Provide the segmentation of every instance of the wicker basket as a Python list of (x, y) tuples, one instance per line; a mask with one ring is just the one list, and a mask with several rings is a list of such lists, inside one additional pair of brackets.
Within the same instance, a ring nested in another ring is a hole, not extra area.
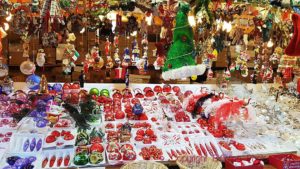
[(178, 157), (176, 162), (180, 169), (222, 169), (222, 163), (219, 161), (215, 159), (209, 157), (191, 156), (182, 156)]
[(168, 169), (168, 167), (166, 167), (166, 166), (162, 164), (157, 162), (145, 161), (140, 161), (136, 162), (133, 162), (126, 164), (121, 167), (121, 169)]

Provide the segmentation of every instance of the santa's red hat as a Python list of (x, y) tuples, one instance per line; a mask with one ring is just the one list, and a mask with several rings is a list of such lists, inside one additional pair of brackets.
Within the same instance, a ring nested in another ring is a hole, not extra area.
[(294, 28), (294, 32), (292, 38), (289, 43), (289, 44), (285, 50), (285, 54), (291, 56), (300, 56), (300, 15), (296, 13), (295, 12), (292, 16), (292, 19)]

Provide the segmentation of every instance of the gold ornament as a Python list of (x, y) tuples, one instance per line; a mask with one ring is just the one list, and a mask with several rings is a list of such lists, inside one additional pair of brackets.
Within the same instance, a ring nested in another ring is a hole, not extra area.
[(48, 88), (48, 83), (45, 75), (43, 74), (41, 78), (40, 85), (39, 89), (38, 94), (48, 94), (49, 93)]
[(193, 81), (197, 80), (197, 75), (192, 75), (191, 78)]

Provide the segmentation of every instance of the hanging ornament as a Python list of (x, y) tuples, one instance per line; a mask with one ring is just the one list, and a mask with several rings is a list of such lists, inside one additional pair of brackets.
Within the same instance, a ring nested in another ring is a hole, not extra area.
[(154, 66), (156, 70), (162, 69), (160, 68), (164, 66), (165, 58), (165, 50), (162, 43), (158, 42), (160, 43), (156, 43), (156, 45), (155, 43), (156, 49), (155, 55), (157, 58), (154, 63)]
[(28, 59), (28, 60), (25, 61), (21, 63), (20, 67), (20, 71), (24, 74), (26, 75), (30, 75), (34, 73), (36, 69), (36, 68), (35, 64)]
[(207, 73), (207, 79), (212, 79), (213, 78), (213, 74), (214, 74), (211, 68), (210, 67)]
[(105, 47), (105, 56), (109, 56), (110, 54), (110, 48), (111, 42), (110, 42), (108, 37), (106, 38)]
[(147, 52), (145, 52), (143, 57), (138, 62), (137, 60), (136, 66), (138, 69), (140, 74), (146, 74), (148, 70), (149, 63), (148, 62)]
[(128, 47), (127, 46), (124, 50), (123, 59), (122, 63), (122, 67), (128, 67), (130, 63), (131, 59), (130, 58), (130, 51)]
[(115, 48), (118, 48), (119, 44), (119, 35), (117, 33), (114, 37), (114, 43), (113, 43)]
[(140, 51), (138, 45), (137, 39), (135, 39), (132, 44), (132, 58), (131, 59), (133, 63), (137, 62), (139, 59)]
[(273, 75), (273, 70), (271, 66), (268, 66), (262, 65), (261, 72), (260, 70), (260, 75), (262, 79), (263, 82), (266, 82), (272, 79)]
[(283, 53), (283, 49), (280, 47), (276, 47), (273, 54), (271, 55), (270, 60), (273, 64), (275, 64), (279, 63), (279, 61)]
[(229, 68), (230, 72), (234, 72), (236, 70), (236, 66), (235, 63), (232, 63)]
[(44, 49), (39, 49), (37, 55), (36, 62), (39, 67), (43, 67), (45, 63), (45, 55), (46, 55), (44, 51)]
[(224, 76), (225, 80), (230, 81), (231, 77), (231, 74), (229, 70), (228, 69), (224, 72)]
[(41, 79), (40, 77), (34, 74), (33, 74), (29, 76), (28, 76), (26, 80), (27, 87), (31, 90), (35, 90), (39, 89), (39, 86)]
[(66, 75), (67, 74), (71, 73), (72, 69), (72, 67), (74, 67), (76, 66), (75, 63), (79, 57), (80, 56), (77, 50), (76, 50), (74, 45), (69, 42), (74, 42), (76, 39), (76, 37), (74, 33), (69, 33), (68, 36), (67, 43), (66, 47), (64, 51), (62, 63), (63, 63), (63, 71)]
[(104, 65), (104, 61), (102, 57), (99, 57), (95, 58), (95, 59), (93, 67), (94, 71), (100, 71), (101, 69)]

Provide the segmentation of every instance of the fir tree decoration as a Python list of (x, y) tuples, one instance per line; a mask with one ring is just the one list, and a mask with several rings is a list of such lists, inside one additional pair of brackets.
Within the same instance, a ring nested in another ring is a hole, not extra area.
[(193, 32), (192, 28), (189, 24), (187, 15), (190, 9), (189, 5), (185, 3), (181, 3), (176, 18), (176, 26), (174, 30), (173, 39), (173, 43), (170, 48), (167, 55), (167, 59), (165, 63), (163, 68), (163, 72), (162, 76), (164, 80), (177, 79), (185, 78), (194, 75), (201, 75), (205, 72), (206, 68), (205, 64), (200, 65), (196, 65), (195, 58), (196, 53), (194, 48), (193, 37)]
[(68, 111), (70, 115), (75, 121), (77, 126), (82, 129), (86, 129), (90, 128), (90, 125), (88, 124), (88, 120), (86, 120), (90, 118), (91, 117), (87, 114), (83, 114), (79, 113), (78, 109), (72, 105), (68, 103), (66, 103), (62, 106), (67, 110), (65, 111)]

